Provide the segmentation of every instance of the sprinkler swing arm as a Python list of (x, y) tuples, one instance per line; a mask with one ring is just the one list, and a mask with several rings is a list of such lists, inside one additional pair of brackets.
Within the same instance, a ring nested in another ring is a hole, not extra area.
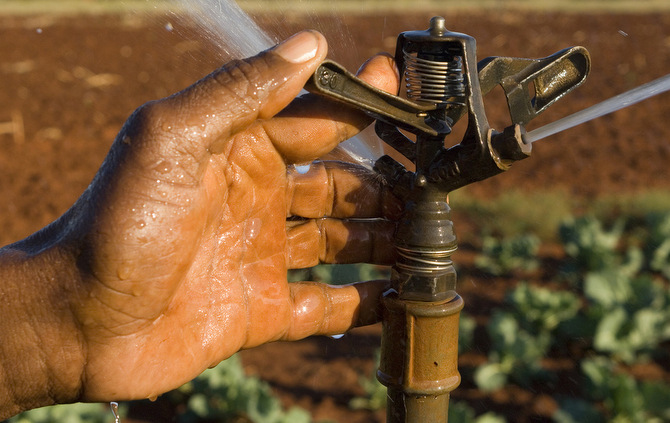
[[(501, 171), (508, 170), (510, 163), (530, 156), (530, 146), (522, 143), (517, 131), (525, 132), (524, 126), (558, 100), (584, 82), (590, 70), (590, 58), (585, 48), (579, 46), (567, 48), (545, 58), (537, 59), (502, 57), (488, 57), (475, 64), (475, 40), (466, 35), (440, 30), (436, 36), (432, 28), (425, 31), (414, 31), (400, 34), (397, 46), (396, 58), (401, 76), (405, 73), (404, 46), (413, 42), (404, 41), (414, 34), (429, 35), (422, 43), (447, 42), (453, 43), (454, 38), (461, 38), (468, 61), (465, 75), (470, 76), (466, 104), (453, 102), (441, 106), (431, 100), (412, 101), (383, 91), (359, 79), (339, 64), (327, 60), (320, 65), (305, 86), (308, 91), (331, 98), (363, 111), (377, 120), (376, 131), (380, 138), (410, 161), (433, 162), (433, 158), (417, 157), (420, 141), (412, 141), (398, 130), (402, 129), (417, 135), (444, 138), (451, 133), (451, 128), (467, 111), (469, 119), (468, 130), (461, 143), (451, 147), (459, 150), (476, 143), (480, 152), (479, 161), (470, 163), (474, 157), (462, 158), (455, 163), (453, 157), (456, 152), (441, 148), (438, 155), (447, 157), (435, 158), (433, 173), (458, 164), (459, 171), (466, 169), (478, 170), (481, 175), (474, 180), (467, 179), (449, 182), (445, 188), (449, 192), (473, 182), (491, 177), (500, 172), (489, 173), (480, 168), (493, 164)], [(498, 85), (504, 89), (512, 124), (501, 134), (489, 129), (482, 98)], [(477, 67), (477, 77), (473, 77), (469, 69)], [(432, 18), (437, 21), (443, 23), (442, 18)]]
[[(381, 91), (360, 80), (334, 62), (323, 62), (306, 85), (307, 90), (342, 102), (365, 112), (376, 119), (376, 131), (382, 140), (415, 165), (416, 169), (411, 171), (389, 156), (382, 156), (375, 165), (405, 206), (394, 237), (394, 244), (399, 256), (392, 270), (391, 289), (383, 298), (384, 311), (380, 367), (376, 376), (388, 389), (387, 422), (447, 422), (449, 393), (460, 384), (460, 375), (457, 368), (459, 314), (464, 302), (456, 292), (456, 273), (450, 256), (458, 249), (446, 196), (453, 190), (498, 174), (508, 169), (513, 162), (529, 157), (532, 146), (523, 142), (524, 125), (585, 80), (590, 68), (589, 53), (582, 47), (569, 48), (541, 60), (494, 57), (476, 63), (475, 38), (446, 30), (444, 18), (433, 17), (428, 30), (404, 32), (399, 35), (395, 57), (401, 76), (405, 78), (407, 99)], [(497, 85), (503, 86), (513, 124), (499, 133), (490, 128), (485, 114), (483, 96)], [(446, 147), (445, 141), (455, 123), (467, 114), (467, 127), (460, 143)], [(417, 140), (411, 141), (401, 130), (414, 134)]]

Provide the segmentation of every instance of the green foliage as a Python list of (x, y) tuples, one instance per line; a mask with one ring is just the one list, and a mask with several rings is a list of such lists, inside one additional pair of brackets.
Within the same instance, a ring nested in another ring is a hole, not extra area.
[(561, 226), (561, 234), (566, 252), (572, 259), (571, 273), (568, 277), (582, 292), (587, 301), (579, 316), (568, 327), (576, 330), (579, 326), (580, 335), (592, 339), (594, 349), (600, 353), (607, 353), (619, 360), (629, 363), (648, 358), (649, 353), (657, 348), (658, 344), (670, 339), (670, 290), (651, 275), (643, 272), (647, 269), (662, 271), (668, 256), (664, 250), (669, 247), (664, 237), (670, 235), (670, 214), (656, 215), (647, 219), (648, 226), (634, 229), (638, 241), (644, 245), (642, 249), (635, 245), (630, 245), (622, 252), (622, 243), (635, 239), (630, 234), (626, 237), (624, 220), (620, 218), (611, 230), (605, 230), (601, 222), (593, 217), (573, 219)]
[[(640, 220), (629, 219), (626, 232), (623, 219), (618, 220), (611, 231), (604, 231), (602, 223), (592, 218), (575, 219), (562, 227), (562, 235), (567, 252), (574, 261), (572, 281), (582, 281), (577, 284), (586, 300), (585, 305), (573, 321), (572, 329), (581, 325), (582, 335), (592, 340), (593, 350), (607, 355), (583, 360), (580, 366), (585, 380), (583, 393), (586, 399), (567, 398), (560, 400), (560, 409), (554, 417), (555, 422), (566, 423), (585, 421), (633, 423), (669, 421), (670, 417), (670, 386), (660, 382), (640, 382), (618, 368), (617, 362), (631, 363), (647, 359), (658, 350), (659, 343), (670, 340), (670, 290), (667, 283), (648, 271), (658, 272), (667, 278), (670, 268), (668, 261), (670, 254), (670, 212), (650, 214), (644, 221), (646, 225), (638, 226)], [(627, 249), (622, 248), (627, 243)]]
[[(670, 339), (670, 309), (669, 292), (662, 284), (647, 276), (640, 276), (633, 279), (627, 279), (624, 284), (619, 280), (624, 278), (591, 278), (587, 294), (599, 309), (591, 312), (591, 316), (599, 317), (594, 334), (594, 348), (601, 353), (610, 353), (616, 358), (629, 363), (645, 358), (662, 342)], [(614, 291), (608, 281), (619, 281)]]
[(579, 309), (579, 299), (571, 292), (556, 292), (522, 283), (507, 296), (508, 310), (494, 310), (487, 328), (492, 344), (488, 362), (476, 369), (474, 377), (475, 382), (479, 388), (488, 391), (499, 389), (511, 381), (527, 386), (534, 380), (543, 380), (549, 376), (542, 368), (540, 362), (551, 346), (555, 329), (563, 322), (574, 317)]
[(284, 412), (278, 398), (275, 397), (269, 385), (255, 377), (246, 376), (237, 355), (220, 363), (217, 367), (205, 371), (197, 378), (179, 388), (175, 394), (183, 396), (183, 400), (187, 405), (187, 410), (179, 415), (178, 421), (184, 423), (196, 422), (205, 419), (221, 421), (229, 421), (237, 417), (245, 417), (256, 423), (291, 423), (310, 422), (310, 415), (305, 411), (296, 407)]
[[(79, 403), (75, 404), (59, 405), (31, 410), (20, 414), (7, 420), (8, 423), (50, 423), (57, 422), (80, 423), (110, 423), (115, 421), (109, 405), (103, 404), (93, 404)], [(127, 412), (127, 406), (120, 404), (119, 410), (119, 414), (123, 419)]]
[(625, 222), (620, 218), (609, 231), (604, 229), (601, 221), (591, 216), (579, 218), (571, 218), (562, 223), (559, 228), (559, 233), (566, 254), (573, 259), (572, 266), (569, 270), (573, 272), (598, 271), (609, 269), (618, 265), (619, 255), (617, 251), (623, 232)]
[(539, 264), (537, 257), (540, 242), (539, 238), (533, 235), (522, 235), (510, 238), (506, 238), (501, 241), (494, 237), (485, 237), (483, 241), (482, 254), (476, 259), (475, 264), (477, 267), (493, 275), (502, 275), (509, 274), (515, 271), (531, 271), (536, 269)]
[(559, 423), (581, 422), (581, 421), (633, 423), (661, 423), (670, 419), (670, 386), (661, 382), (638, 382), (631, 376), (617, 369), (613, 361), (605, 357), (595, 357), (582, 361), (581, 368), (584, 379), (584, 392), (586, 399), (565, 398), (560, 400), (560, 410), (554, 415), (554, 420)]
[(649, 262), (650, 268), (655, 271), (662, 273), (666, 278), (670, 279), (670, 213), (654, 213), (647, 216), (647, 225), (649, 233), (647, 247), (646, 251)]
[(508, 296), (507, 301), (511, 306), (520, 322), (526, 325), (526, 328), (534, 333), (550, 332), (557, 328), (561, 323), (574, 317), (578, 312), (580, 308), (580, 300), (574, 293), (567, 291), (554, 291), (544, 288), (532, 286), (526, 283), (520, 283)]
[(485, 391), (493, 391), (501, 388), (511, 380), (527, 387), (533, 380), (544, 378), (544, 373), (539, 362), (548, 350), (551, 340), (547, 333), (534, 334), (522, 328), (517, 318), (513, 313), (495, 310), (487, 327), (488, 332), (492, 344), (487, 363), (478, 367), (474, 375), (474, 380), (478, 387)]

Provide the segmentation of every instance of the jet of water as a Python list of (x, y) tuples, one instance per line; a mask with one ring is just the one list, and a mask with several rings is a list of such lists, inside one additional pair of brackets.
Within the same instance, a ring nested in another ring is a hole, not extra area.
[(275, 42), (266, 32), (261, 29), (253, 19), (243, 11), (235, 1), (231, 0), (178, 0), (182, 7), (194, 20), (201, 33), (218, 47), (220, 54), (235, 58), (241, 58), (253, 55), (272, 46)]
[(563, 118), (541, 127), (528, 132), (524, 137), (524, 142), (529, 144), (557, 133), (602, 116), (637, 103), (641, 101), (664, 92), (670, 90), (670, 74), (662, 77), (633, 89), (608, 99), (602, 102)]

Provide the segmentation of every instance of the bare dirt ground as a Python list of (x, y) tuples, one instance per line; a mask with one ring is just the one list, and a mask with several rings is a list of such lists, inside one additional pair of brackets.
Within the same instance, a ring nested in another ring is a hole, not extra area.
[[(19, 239), (53, 220), (70, 206), (87, 186), (127, 116), (140, 104), (180, 90), (220, 65), (212, 45), (192, 30), (187, 19), (161, 16), (121, 16), (0, 16), (0, 246)], [(668, 73), (670, 62), (670, 14), (598, 14), (526, 13), (500, 11), (444, 13), (450, 30), (467, 33), (477, 38), (480, 58), (492, 55), (528, 57), (544, 57), (570, 45), (583, 45), (592, 53), (593, 69), (588, 82), (537, 120), (548, 122)], [(470, 188), (475, 195), (485, 197), (513, 188), (528, 190), (562, 190), (587, 199), (595, 195), (670, 187), (670, 124), (670, 98), (667, 94), (535, 144), (532, 158), (516, 165), (510, 172)], [(310, 410), (315, 418), (351, 422), (383, 421), (383, 412), (352, 412), (347, 406), (348, 400), (362, 392), (356, 380), (372, 371), (372, 355), (379, 342), (379, 327), (360, 329), (340, 340), (314, 338), (292, 344), (278, 343), (242, 353), (246, 368), (269, 382), (287, 404), (296, 404)], [(400, 31), (425, 28), (432, 13), (415, 14), (320, 17), (321, 29), (329, 38), (340, 39), (343, 26), (351, 35), (352, 44), (335, 46), (335, 58), (353, 70), (369, 55), (381, 50), (393, 51), (395, 36)], [(556, 406), (551, 396), (573, 390), (570, 374), (575, 371), (571, 360), (560, 357), (554, 362), (565, 367), (559, 384), (529, 391), (514, 387), (492, 395), (483, 395), (466, 384), (453, 393), (455, 399), (466, 399), (479, 413), (489, 409), (507, 415), (511, 422), (547, 421)], [(461, 290), (469, 314), (478, 316), (500, 301), (511, 280), (485, 280), (470, 268), (468, 251), (455, 258), (462, 261)], [(281, 37), (314, 24), (306, 17), (288, 15), (281, 18), (281, 29), (275, 17), (259, 15), (257, 21)], [(498, 104), (488, 110), (490, 120), (499, 128), (505, 124), (506, 109)], [(485, 357), (471, 352), (460, 359), (465, 373)], [(536, 278), (550, 278), (550, 271)], [(663, 369), (654, 369), (667, 379)], [(484, 295), (480, 286), (490, 287)]]

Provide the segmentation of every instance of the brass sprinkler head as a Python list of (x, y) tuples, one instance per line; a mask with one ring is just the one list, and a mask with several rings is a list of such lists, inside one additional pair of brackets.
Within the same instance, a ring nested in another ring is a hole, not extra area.
[[(395, 58), (402, 77), (406, 84), (406, 98), (381, 91), (358, 79), (334, 62), (327, 61), (321, 64), (305, 87), (310, 91), (344, 102), (365, 112), (377, 119), (377, 132), (384, 141), (417, 166), (415, 173), (422, 175), (446, 193), (475, 181), (485, 179), (507, 169), (510, 163), (527, 157), (531, 151), (518, 138), (523, 126), (569, 92), (583, 83), (590, 69), (589, 53), (582, 47), (567, 48), (543, 59), (533, 59), (502, 57), (490, 57), (476, 63), (476, 39), (464, 34), (448, 31), (443, 17), (433, 17), (427, 30), (402, 32), (398, 37)], [(483, 97), (497, 85), (501, 85), (507, 98), (512, 127), (503, 133), (492, 132), (486, 117)], [(442, 142), (449, 134), (453, 125), (467, 113), (468, 128), (461, 142), (449, 148)], [(411, 140), (401, 133), (400, 128), (425, 139)], [(393, 183), (400, 176), (394, 171), (387, 174)], [(426, 143), (435, 145), (427, 148)]]
[[(405, 203), (405, 213), (399, 224), (394, 242), (401, 258), (394, 268), (397, 272), (395, 287), (401, 298), (425, 301), (443, 300), (453, 295), (456, 280), (450, 256), (457, 249), (446, 199), (448, 193), (471, 183), (486, 179), (507, 170), (513, 162), (529, 157), (532, 148), (521, 139), (527, 123), (584, 81), (590, 69), (590, 58), (584, 47), (570, 47), (543, 59), (492, 57), (476, 62), (476, 43), (473, 37), (447, 30), (443, 17), (433, 17), (427, 30), (403, 32), (398, 36), (395, 58), (405, 86), (406, 98), (386, 93), (360, 80), (334, 62), (326, 61), (320, 65), (306, 86), (309, 91), (338, 100), (363, 111), (376, 119), (376, 131), (381, 139), (416, 166), (411, 171), (389, 156), (382, 156), (374, 165)], [(491, 130), (486, 116), (483, 97), (497, 85), (501, 85), (506, 95), (512, 125), (501, 132)], [(457, 143), (447, 143), (452, 127), (464, 116), (468, 116), (464, 137)], [(412, 133), (416, 139), (411, 139), (401, 131)]]

